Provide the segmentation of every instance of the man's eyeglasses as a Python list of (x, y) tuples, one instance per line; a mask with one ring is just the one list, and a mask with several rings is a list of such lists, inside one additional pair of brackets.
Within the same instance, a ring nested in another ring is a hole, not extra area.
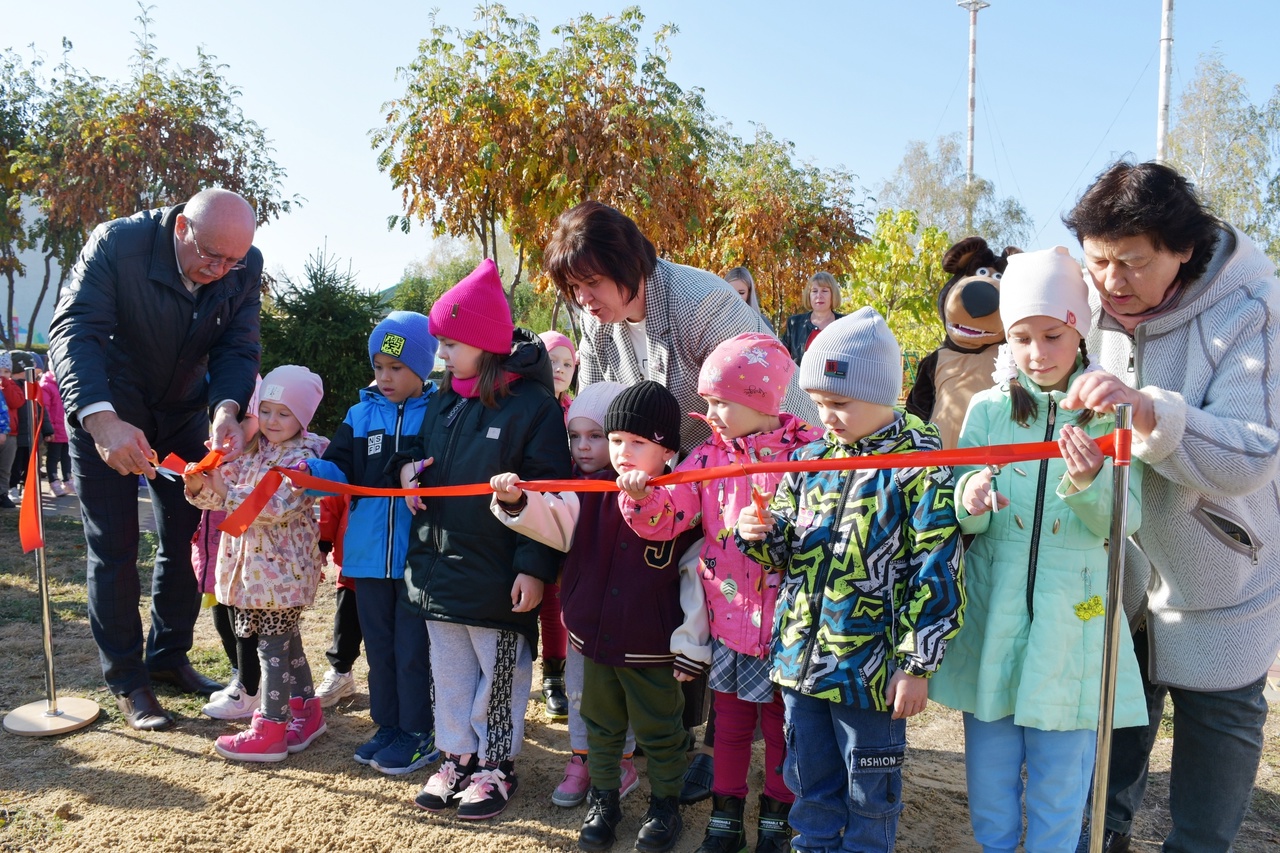
[(223, 272), (227, 272), (244, 269), (246, 265), (243, 258), (233, 258), (211, 254), (203, 251), (199, 243), (192, 223), (190, 219), (186, 220), (187, 228), (191, 236), (194, 250), (198, 257), (206, 262), (208, 266), (223, 268)]

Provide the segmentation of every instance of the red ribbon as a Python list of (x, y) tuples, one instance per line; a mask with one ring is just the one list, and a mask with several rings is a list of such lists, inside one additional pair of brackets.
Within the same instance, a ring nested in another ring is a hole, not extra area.
[(213, 470), (221, 465), (224, 455), (222, 451), (211, 450), (197, 463), (187, 463), (174, 453), (171, 453), (157, 466), (181, 475), (191, 475)]
[[(1061, 453), (1056, 440), (958, 449), (795, 461), (750, 462), (675, 472), (657, 477), (650, 481), (655, 486), (660, 486), (740, 477), (754, 473), (773, 473), (925, 467), (999, 465), (1059, 457)], [(352, 496), (395, 497), (417, 496), (422, 497), (479, 496), (493, 494), (488, 483), (403, 489), (356, 486), (323, 479), (301, 471), (276, 466), (266, 474), (246, 499), (218, 528), (238, 537), (251, 525), (286, 477), (295, 487)], [(517, 483), (521, 489), (538, 492), (617, 492), (619, 487), (611, 480), (543, 480)], [(1094, 441), (1105, 455), (1116, 457), (1116, 464), (1128, 465), (1129, 431), (1118, 430)]]

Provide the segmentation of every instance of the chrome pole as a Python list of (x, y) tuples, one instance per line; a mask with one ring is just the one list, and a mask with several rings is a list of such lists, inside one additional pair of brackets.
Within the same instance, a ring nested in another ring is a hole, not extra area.
[(1113, 461), (1113, 506), (1108, 548), (1108, 576), (1100, 698), (1090, 828), (1089, 853), (1102, 853), (1113, 726), (1118, 649), (1122, 627), (1127, 630), (1123, 607), (1123, 583), (1131, 452), (1132, 408), (1130, 404), (1118, 404), (1115, 408), (1115, 455)]

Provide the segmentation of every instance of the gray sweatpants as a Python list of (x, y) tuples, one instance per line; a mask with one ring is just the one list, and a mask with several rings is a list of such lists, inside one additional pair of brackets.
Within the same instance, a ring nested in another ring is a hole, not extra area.
[(434, 683), (436, 742), (438, 748), (453, 755), (476, 754), (480, 760), (492, 764), (513, 759), (520, 752), (524, 734), (525, 712), (532, 683), (532, 653), (527, 639), (517, 632), (428, 620), (431, 669)]
[[(568, 726), (571, 750), (576, 753), (584, 754), (588, 752), (587, 733), (586, 724), (581, 715), (581, 707), (584, 685), (584, 656), (569, 643), (567, 647), (565, 674), (566, 693), (569, 703)], [(627, 729), (623, 755), (632, 755), (635, 750), (635, 734), (630, 724)]]
[[(9, 435), (0, 447), (0, 491), (6, 492), (10, 489), (11, 471), (17, 452), (17, 436)], [(4, 405), (3, 401), (0, 401), (0, 405)]]

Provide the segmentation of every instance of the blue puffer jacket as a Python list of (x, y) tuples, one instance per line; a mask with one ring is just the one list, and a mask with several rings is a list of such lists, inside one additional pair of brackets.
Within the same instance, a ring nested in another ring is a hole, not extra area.
[[(386, 464), (397, 452), (408, 453), (421, 444), (418, 435), (428, 402), (436, 386), (427, 383), (422, 396), (409, 398), (398, 404), (391, 402), (375, 387), (362, 389), (360, 402), (351, 407), (322, 458), (309, 463), (310, 472), (318, 477), (361, 486), (399, 488), (398, 472), (385, 472)], [(404, 501), (397, 498), (353, 496), (343, 546), (342, 574), (349, 578), (402, 579), (405, 571), (411, 516)]]

